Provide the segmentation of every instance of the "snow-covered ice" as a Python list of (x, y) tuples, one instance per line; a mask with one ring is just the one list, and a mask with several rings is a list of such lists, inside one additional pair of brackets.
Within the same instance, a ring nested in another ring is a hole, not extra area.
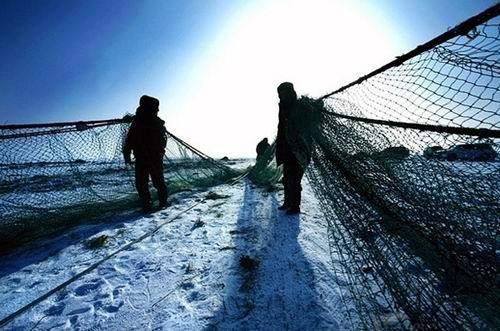
[[(224, 330), (228, 329), (249, 330), (295, 330), (346, 329), (339, 292), (340, 288), (332, 268), (327, 239), (327, 225), (309, 186), (305, 183), (301, 215), (289, 216), (277, 210), (283, 192), (265, 192), (244, 180), (232, 185), (222, 185), (211, 189), (216, 195), (207, 196), (208, 192), (178, 194), (173, 205), (167, 209), (145, 216), (135, 212), (118, 215), (103, 223), (81, 226), (57, 237), (36, 243), (3, 257), (0, 262), (0, 319), (5, 317), (124, 245), (141, 236), (190, 206), (196, 206), (164, 226), (151, 236), (121, 252), (89, 273), (40, 303), (5, 326), (7, 330), (51, 329), (136, 330), (162, 329), (167, 330)], [(105, 234), (110, 237), (103, 247), (91, 250), (87, 244), (88, 240)], [(254, 267), (248, 268), (241, 267), (240, 258), (246, 256), (256, 262)]]

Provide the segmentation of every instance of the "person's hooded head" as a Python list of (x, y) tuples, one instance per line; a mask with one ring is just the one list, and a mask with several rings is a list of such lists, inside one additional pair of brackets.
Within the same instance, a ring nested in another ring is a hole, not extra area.
[(277, 89), (279, 98), (280, 99), (280, 103), (284, 105), (289, 105), (293, 103), (297, 100), (297, 95), (294, 89), (294, 87), (292, 83), (288, 82), (284, 82), (279, 85)]
[(159, 110), (159, 100), (156, 98), (147, 95), (143, 95), (140, 99), (139, 106), (136, 111), (136, 116), (142, 119), (149, 118), (155, 118)]

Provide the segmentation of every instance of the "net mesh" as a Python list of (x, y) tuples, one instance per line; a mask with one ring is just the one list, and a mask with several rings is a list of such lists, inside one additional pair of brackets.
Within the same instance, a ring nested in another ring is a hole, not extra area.
[(269, 190), (273, 190), (278, 182), (282, 176), (282, 169), (277, 166), (275, 158), (276, 146), (276, 141), (274, 141), (272, 145), (260, 156), (256, 159), (256, 163), (251, 169), (248, 175), (250, 180), (254, 183)]
[[(128, 166), (123, 162), (122, 147), (131, 121), (129, 117), (122, 120), (66, 123), (46, 125), (1, 126), (0, 132), (0, 248), (8, 248), (37, 236), (51, 232), (63, 226), (75, 225), (86, 219), (101, 216), (106, 213), (133, 208), (138, 206), (134, 183), (134, 173), (133, 166)], [(165, 176), (169, 192), (174, 193), (179, 191), (206, 187), (223, 182), (236, 175), (235, 171), (210, 158), (167, 131), (167, 147), (165, 157)]]
[(417, 49), (417, 54), (318, 100), (303, 98), (298, 102), (305, 114), (299, 121), (301, 130), (297, 137), (287, 137), (289, 142), (301, 142), (295, 152), (300, 161), (313, 153), (306, 175), (319, 200), (329, 225), (329, 243), (337, 277), (348, 291), (340, 291), (345, 301), (344, 311), (355, 329), (406, 329), (411, 327), (424, 330), (500, 329), (500, 281), (498, 273), (500, 242), (500, 164), (498, 160), (500, 129), (499, 98), (500, 76), (500, 22), (496, 5), (490, 18), (470, 29), (427, 49)]

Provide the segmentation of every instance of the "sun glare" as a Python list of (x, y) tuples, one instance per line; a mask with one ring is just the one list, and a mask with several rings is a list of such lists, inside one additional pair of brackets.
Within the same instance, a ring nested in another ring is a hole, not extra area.
[(163, 114), (167, 119), (170, 128), (187, 139), (210, 155), (221, 156), (221, 151), (231, 156), (252, 156), (256, 143), (264, 137), (274, 138), (277, 122), (277, 101), (276, 86), (283, 81), (290, 81), (294, 83), (299, 94), (319, 96), (332, 90), (387, 61), (395, 54), (395, 37), (367, 7), (344, 1), (283, 1), (267, 2), (261, 1), (245, 7), (228, 20), (218, 35), (214, 36), (196, 56), (202, 60), (191, 66), (190, 73), (176, 85), (176, 90), (172, 92), (173, 98), (167, 98)]

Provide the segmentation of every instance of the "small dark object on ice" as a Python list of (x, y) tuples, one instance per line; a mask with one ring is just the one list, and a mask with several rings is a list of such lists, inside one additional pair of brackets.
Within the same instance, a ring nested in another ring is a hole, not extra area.
[(358, 238), (359, 238), (365, 241), (370, 241), (370, 242), (374, 240), (376, 235), (374, 231), (367, 229), (363, 230), (365, 231), (359, 231), (358, 235), (357, 233)]
[(103, 247), (106, 243), (109, 237), (106, 235), (103, 235), (87, 240), (85, 244), (86, 244), (87, 248), (92, 249), (97, 249)]
[(210, 191), (205, 197), (205, 200), (213, 200), (224, 199), (229, 197), (229, 195), (221, 195), (215, 192)]
[(226, 246), (219, 249), (221, 251), (229, 250), (233, 250), (236, 248), (232, 246)]
[(193, 267), (191, 263), (189, 263), (188, 265), (187, 263), (185, 270), (185, 274), (188, 274), (192, 272), (193, 271)]
[(268, 185), (270, 186), (267, 186), (265, 190), (269, 193), (277, 191), (278, 189), (277, 187), (273, 185)]
[(248, 271), (251, 271), (257, 268), (259, 262), (253, 258), (247, 255), (244, 255), (240, 257), (239, 261), (240, 267)]
[(409, 149), (403, 146), (397, 146), (395, 147), (389, 147), (375, 154), (376, 157), (390, 159), (404, 159), (408, 157), (409, 157), (410, 153)]
[(199, 219), (193, 224), (193, 225), (191, 229), (191, 231), (195, 230), (196, 229), (204, 226), (205, 224), (204, 222)]
[(221, 158), (221, 161), (229, 161), (229, 158), (226, 156), (225, 156)]
[(373, 268), (370, 266), (364, 266), (363, 265), (362, 270), (365, 273), (369, 273), (373, 272)]

